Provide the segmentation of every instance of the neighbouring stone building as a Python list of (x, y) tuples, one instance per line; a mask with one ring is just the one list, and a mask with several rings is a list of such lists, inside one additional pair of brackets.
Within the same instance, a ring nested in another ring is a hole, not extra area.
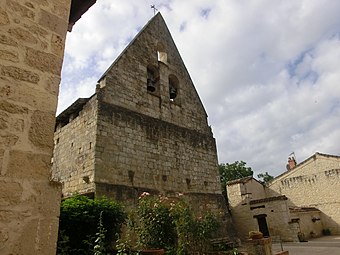
[(77, 193), (98, 197), (105, 195), (133, 205), (143, 191), (172, 197), (182, 192), (198, 211), (211, 210), (228, 218), (224, 199), (222, 195), (219, 178), (215, 140), (210, 127), (207, 122), (207, 115), (201, 101), (167, 27), (160, 13), (157, 13), (131, 42), (98, 81), (95, 94), (89, 98), (80, 98), (58, 116), (54, 138), (55, 142), (53, 162), (53, 177), (63, 183), (63, 196), (67, 197)]
[(60, 185), (50, 180), (50, 160), (52, 155), (54, 126), (61, 67), (63, 59), (66, 32), (95, 1), (63, 0), (56, 1), (46, 0), (1, 0), (0, 5), (0, 149), (0, 254), (7, 255), (20, 255), (55, 254), (58, 225), (59, 208), (61, 193)]
[(269, 236), (286, 241), (297, 241), (302, 238), (308, 239), (322, 235), (324, 230), (329, 230), (333, 234), (339, 234), (340, 218), (340, 199), (337, 195), (336, 191), (340, 186), (340, 156), (336, 156), (317, 153), (297, 165), (294, 159), (291, 157), (287, 166), (287, 171), (277, 177), (266, 186), (251, 177), (247, 177), (227, 183), (227, 191), (233, 219), (237, 231), (241, 239), (246, 239), (249, 231), (254, 230), (260, 230), (265, 236)]
[[(340, 156), (331, 155), (319, 153), (318, 152), (295, 166), (290, 167), (288, 171), (278, 176), (269, 184), (268, 188), (272, 196), (283, 195), (283, 194), (289, 198), (290, 207), (316, 207), (320, 212), (320, 216), (313, 216), (312, 221), (314, 217), (313, 225), (316, 225), (321, 219), (323, 229), (329, 229), (332, 234), (340, 234), (340, 197), (338, 194), (337, 190), (340, 190)], [(320, 235), (320, 231), (312, 230), (315, 234)], [(309, 231), (306, 235), (311, 235)]]

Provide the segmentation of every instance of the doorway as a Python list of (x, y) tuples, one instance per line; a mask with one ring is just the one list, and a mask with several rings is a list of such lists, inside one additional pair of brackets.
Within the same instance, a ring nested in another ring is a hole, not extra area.
[(256, 218), (258, 222), (259, 230), (259, 231), (264, 234), (263, 235), (264, 237), (268, 237), (270, 236), (268, 227), (266, 219), (266, 216), (268, 215), (264, 214), (260, 214), (262, 215), (257, 215), (253, 217)]

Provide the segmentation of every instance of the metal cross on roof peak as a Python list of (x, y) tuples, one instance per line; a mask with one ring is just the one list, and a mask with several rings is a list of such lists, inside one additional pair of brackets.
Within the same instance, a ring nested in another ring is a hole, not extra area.
[(151, 8), (154, 9), (154, 15), (157, 13), (155, 12), (159, 10), (154, 6), (156, 5), (151, 5)]

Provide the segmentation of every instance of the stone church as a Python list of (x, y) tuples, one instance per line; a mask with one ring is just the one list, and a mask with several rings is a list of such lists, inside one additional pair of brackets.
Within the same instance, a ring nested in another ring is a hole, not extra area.
[(95, 94), (88, 98), (81, 98), (77, 100), (57, 117), (54, 139), (55, 143), (53, 158), (53, 178), (63, 183), (63, 196), (67, 197), (76, 193), (85, 194), (92, 197), (108, 196), (131, 204), (135, 203), (142, 192), (172, 196), (182, 193), (189, 199), (194, 207), (200, 210), (210, 210), (227, 216), (219, 179), (215, 139), (207, 122), (207, 114), (162, 16), (159, 13), (152, 18), (102, 76), (98, 82)]

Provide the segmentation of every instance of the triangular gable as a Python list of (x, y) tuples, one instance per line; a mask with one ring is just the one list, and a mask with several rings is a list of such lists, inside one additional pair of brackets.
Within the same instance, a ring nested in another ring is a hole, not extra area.
[[(123, 51), (103, 75), (99, 80), (100, 87), (106, 90), (103, 94), (104, 101), (134, 110), (147, 113), (154, 117), (160, 117), (164, 120), (172, 122), (178, 122), (175, 124), (197, 127), (196, 129), (207, 130), (207, 115), (200, 98), (197, 92), (170, 33), (162, 16), (160, 12), (151, 19)], [(155, 98), (146, 98), (144, 87), (147, 81), (147, 76), (146, 71), (149, 66), (159, 68), (160, 75), (160, 86), (158, 95), (160, 99), (158, 104), (161, 109), (157, 113), (151, 111), (158, 102)], [(171, 89), (166, 87), (168, 82), (173, 75), (178, 81), (178, 100), (167, 104), (167, 93)], [(167, 61), (161, 62), (156, 54), (160, 52), (164, 51), (167, 55)], [(191, 116), (192, 121), (188, 121), (180, 118), (180, 114), (187, 117)], [(126, 96), (124, 103), (119, 99)], [(154, 106), (150, 105), (154, 102)], [(166, 111), (171, 108), (172, 110)]]

